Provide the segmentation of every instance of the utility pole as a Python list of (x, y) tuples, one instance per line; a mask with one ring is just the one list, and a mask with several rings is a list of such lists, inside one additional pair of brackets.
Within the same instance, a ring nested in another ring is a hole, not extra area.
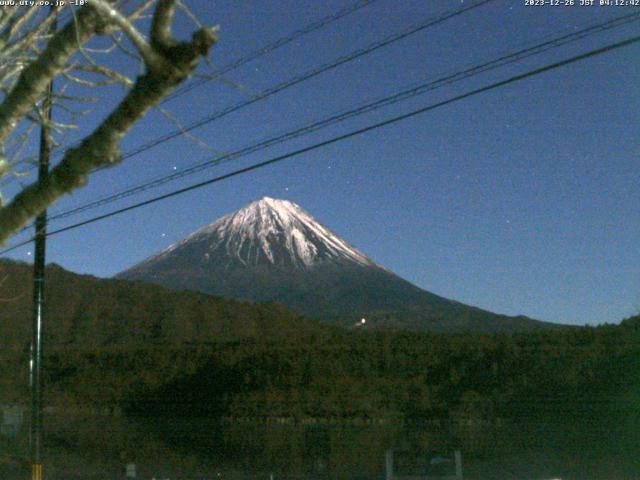
[[(45, 300), (44, 296), (47, 213), (46, 209), (35, 218), (35, 242), (33, 280), (33, 315), (30, 369), (31, 404), (30, 447), (31, 452), (32, 480), (43, 480), (42, 449), (42, 343), (43, 331), (44, 307)], [(39, 154), (38, 182), (45, 182), (49, 172), (49, 160), (51, 147), (50, 130), (49, 122), (52, 116), (53, 79), (48, 86), (42, 106), (43, 123), (41, 124)], [(54, 18), (50, 30), (53, 34), (57, 27), (57, 22)], [(52, 10), (56, 8), (52, 6)]]

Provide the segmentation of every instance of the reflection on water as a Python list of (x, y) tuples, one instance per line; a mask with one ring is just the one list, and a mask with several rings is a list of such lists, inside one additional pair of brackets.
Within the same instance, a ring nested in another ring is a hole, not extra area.
[[(45, 472), (48, 480), (89, 480), (125, 478), (125, 464), (136, 464), (137, 479), (178, 479), (385, 479), (385, 454), (389, 449), (430, 452), (445, 455), (457, 450), (462, 451), (464, 479), (498, 480), (605, 479), (611, 480), (640, 478), (637, 450), (627, 442), (619, 442), (621, 432), (591, 425), (582, 429), (574, 426), (513, 424), (499, 426), (438, 426), (415, 423), (410, 425), (382, 424), (341, 425), (315, 424), (295, 424), (285, 421), (262, 424), (221, 422), (208, 419), (129, 420), (104, 416), (78, 418), (51, 416), (47, 420)], [(13, 439), (3, 438), (0, 462), (0, 478), (8, 480), (25, 478), (28, 471), (26, 434)]]

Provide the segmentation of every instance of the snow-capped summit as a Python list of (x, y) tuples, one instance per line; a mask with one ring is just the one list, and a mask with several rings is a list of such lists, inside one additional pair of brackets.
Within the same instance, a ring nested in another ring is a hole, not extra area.
[(306, 268), (328, 261), (345, 261), (365, 265), (376, 265), (363, 254), (316, 221), (312, 216), (295, 203), (285, 200), (264, 197), (249, 204), (237, 211), (224, 216), (210, 224), (203, 227), (179, 242), (168, 247), (155, 257), (151, 257), (145, 263), (151, 262), (192, 244), (207, 244), (202, 259), (211, 261), (215, 254), (224, 252), (227, 264), (230, 260), (238, 261), (247, 266), (264, 264), (289, 265)]
[(379, 265), (315, 220), (311, 215), (293, 202), (264, 197), (199, 229), (187, 237), (118, 275), (122, 279), (147, 281), (178, 290), (188, 289), (244, 301), (275, 301), (310, 317), (351, 327), (358, 321), (358, 328), (398, 328), (451, 331), (477, 330), (484, 331), (525, 330), (538, 327), (540, 323), (527, 319), (506, 317), (455, 302), (418, 288)]

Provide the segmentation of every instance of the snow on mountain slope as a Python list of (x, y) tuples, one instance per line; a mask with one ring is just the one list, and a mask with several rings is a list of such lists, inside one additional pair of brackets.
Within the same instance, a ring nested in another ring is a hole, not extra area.
[(265, 197), (219, 219), (118, 275), (121, 279), (146, 281), (177, 290), (193, 290), (242, 301), (259, 302), (274, 301), (308, 317), (350, 327), (365, 317), (367, 328), (399, 328), (422, 331), (462, 331), (473, 330), (487, 332), (529, 330), (546, 326), (530, 319), (505, 317), (441, 297), (419, 288), (372, 261), (348, 243), (314, 220), (312, 216), (292, 202)]
[(204, 260), (210, 258), (213, 253), (224, 253), (227, 258), (236, 260), (247, 266), (251, 266), (267, 263), (308, 268), (328, 261), (345, 261), (364, 266), (378, 266), (362, 253), (317, 222), (314, 218), (295, 203), (288, 201), (265, 197), (229, 214), (198, 230), (179, 242), (169, 246), (158, 254), (144, 261), (145, 265), (158, 261), (169, 254), (194, 244), (208, 243)]

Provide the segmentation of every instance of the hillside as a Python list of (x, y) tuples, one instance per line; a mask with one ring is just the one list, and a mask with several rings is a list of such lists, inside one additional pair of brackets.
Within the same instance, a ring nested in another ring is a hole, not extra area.
[[(48, 270), (48, 315), (45, 330), (45, 383), (47, 404), (65, 409), (105, 408), (140, 415), (327, 418), (342, 419), (367, 418), (474, 419), (491, 421), (496, 418), (557, 419), (584, 422), (585, 417), (607, 418), (617, 422), (629, 418), (640, 391), (638, 379), (627, 374), (640, 366), (640, 332), (637, 319), (630, 319), (617, 326), (552, 330), (512, 334), (451, 334), (333, 328), (299, 317), (276, 305), (248, 305), (191, 292), (178, 292), (151, 285), (77, 275), (51, 265)], [(5, 300), (18, 295), (14, 300), (1, 302), (0, 401), (28, 401), (26, 386), (30, 321), (30, 265), (1, 261), (0, 266), (6, 279), (2, 287)]]
[(367, 257), (360, 251), (319, 223), (308, 213), (292, 202), (265, 197), (217, 220), (118, 275), (118, 278), (151, 282), (177, 290), (192, 290), (245, 301), (276, 301), (306, 316), (333, 324), (350, 327), (365, 318), (368, 329), (400, 329), (416, 331), (460, 332), (465, 331), (486, 332), (529, 331), (544, 328), (556, 328), (556, 324), (538, 321), (522, 316), (511, 317), (494, 313), (445, 298), (417, 287)]
[[(275, 340), (325, 331), (326, 327), (291, 312), (276, 304), (247, 304), (195, 292), (178, 292), (155, 285), (74, 274), (54, 264), (47, 267), (46, 288), (46, 324), (47, 346), (73, 344), (88, 349), (107, 346), (131, 346), (138, 347), (151, 344), (180, 344), (218, 342), (250, 337)], [(3, 346), (19, 346), (26, 348), (30, 340), (32, 288), (31, 282), (32, 266), (0, 259), (0, 273), (5, 279), (0, 289), (0, 296), (6, 300), (0, 303), (0, 333)]]
[[(49, 383), (50, 400), (56, 402), (82, 402), (90, 398), (101, 403), (123, 398), (131, 391), (124, 386), (146, 381), (154, 384), (182, 374), (201, 359), (199, 353), (205, 345), (257, 339), (278, 343), (285, 339), (325, 334), (329, 328), (293, 313), (276, 304), (245, 304), (195, 292), (177, 292), (154, 285), (75, 274), (55, 265), (48, 265), (46, 276), (46, 317), (44, 326), (45, 375)], [(0, 259), (0, 278), (4, 279), (0, 288), (0, 359), (0, 401), (25, 400), (27, 396), (28, 355), (31, 338), (32, 306), (31, 265)], [(134, 359), (117, 363), (113, 368), (91, 362), (100, 352), (111, 352), (115, 357)], [(153, 351), (161, 353), (163, 363), (150, 370), (153, 361), (148, 357)], [(181, 361), (173, 360), (162, 353), (171, 350), (180, 352)]]

